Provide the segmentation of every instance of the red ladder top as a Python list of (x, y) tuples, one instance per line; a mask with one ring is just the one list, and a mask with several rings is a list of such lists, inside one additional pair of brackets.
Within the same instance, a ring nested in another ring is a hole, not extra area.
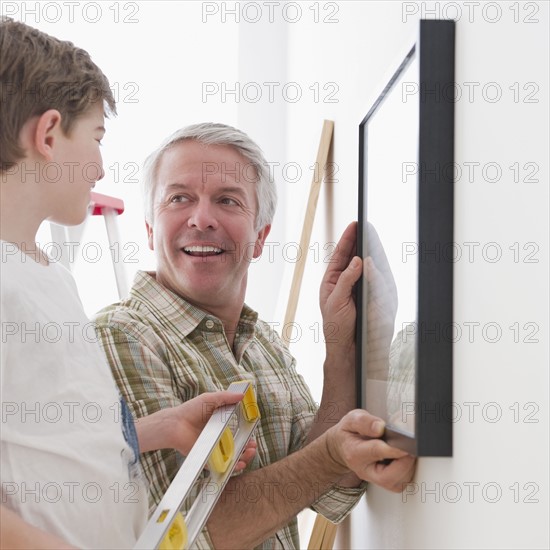
[(102, 208), (111, 208), (117, 211), (118, 216), (124, 212), (124, 203), (122, 199), (117, 198), (95, 192), (91, 192), (91, 200), (90, 205), (92, 209), (92, 215), (103, 215)]

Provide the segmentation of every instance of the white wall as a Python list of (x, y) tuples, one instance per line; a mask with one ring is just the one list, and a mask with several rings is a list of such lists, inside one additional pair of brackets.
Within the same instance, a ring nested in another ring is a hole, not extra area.
[[(457, 55), (456, 78), (464, 93), (456, 106), (456, 136), (455, 159), (463, 171), (455, 192), (455, 240), (464, 253), (455, 266), (454, 319), (464, 331), (454, 347), (454, 403), (463, 415), (454, 422), (454, 456), (450, 458), (420, 458), (415, 483), (407, 495), (393, 495), (373, 487), (340, 531), (339, 548), (548, 548), (548, 197), (548, 3), (514, 3), (460, 4), (461, 17), (457, 24)], [(338, 103), (292, 105), (289, 110), (287, 151), (300, 163), (312, 160), (322, 117), (336, 120), (334, 159), (339, 167), (339, 182), (325, 188), (318, 210), (313, 239), (323, 243), (336, 240), (347, 222), (356, 217), (357, 156), (357, 126), (387, 78), (388, 67), (395, 68), (416, 27), (419, 16), (435, 4), (339, 2), (338, 23), (331, 25), (304, 21), (289, 28), (289, 79), (338, 83)], [(310, 260), (297, 316), (306, 336), (294, 346), (302, 371), (318, 392), (323, 346), (313, 344), (308, 327), (319, 318), (315, 294), (325, 266)], [(293, 188), (294, 199), (289, 206), (288, 225), (298, 231), (297, 213), (306, 201), (306, 182)], [(439, 2), (439, 16), (457, 17), (456, 3)], [(479, 323), (470, 342), (467, 323)], [(466, 163), (480, 163), (470, 179)], [(519, 163), (518, 183), (514, 181), (514, 164)], [(493, 103), (493, 92), (502, 90), (502, 97)], [(491, 342), (499, 328), (502, 334), (498, 341)], [(500, 249), (503, 256), (497, 261), (491, 261)], [(503, 173), (495, 182), (497, 168)], [(539, 170), (530, 180), (528, 173)], [(518, 82), (519, 96), (513, 94)]]

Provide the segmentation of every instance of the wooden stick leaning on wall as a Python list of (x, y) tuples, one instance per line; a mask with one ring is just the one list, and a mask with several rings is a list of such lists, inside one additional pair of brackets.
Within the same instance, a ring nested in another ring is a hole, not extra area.
[[(299, 250), (308, 251), (309, 247), (321, 184), (324, 179), (334, 127), (334, 121), (325, 120), (323, 125), (312, 182), (310, 189), (302, 231)], [(308, 550), (331, 550), (336, 536), (337, 526), (321, 515), (317, 515), (308, 546)], [(283, 327), (285, 327), (294, 322), (307, 256), (306, 252), (300, 257), (295, 266)], [(290, 337), (287, 330), (282, 330), (282, 339), (288, 347)]]
[[(309, 247), (321, 184), (325, 176), (326, 167), (331, 143), (334, 125), (333, 121), (325, 120), (323, 126), (313, 177), (310, 189), (299, 247), (300, 251), (307, 251)], [(290, 292), (285, 315), (283, 327), (287, 326), (294, 321), (304, 272), (307, 259), (307, 253), (302, 253), (295, 266)], [(283, 330), (283, 339), (288, 347), (289, 343), (288, 330)]]
[(318, 514), (315, 521), (308, 546), (308, 550), (332, 550), (336, 535), (338, 526), (327, 519), (322, 515)]

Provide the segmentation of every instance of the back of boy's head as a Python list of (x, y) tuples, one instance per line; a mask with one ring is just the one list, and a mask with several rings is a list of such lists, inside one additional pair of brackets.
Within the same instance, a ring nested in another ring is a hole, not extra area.
[(94, 64), (86, 51), (75, 46), (71, 42), (59, 40), (27, 25), (8, 18), (0, 18), (0, 171), (4, 171), (15, 165), (26, 154), (19, 144), (19, 135), (24, 124), (32, 117), (39, 116), (50, 109), (57, 109), (61, 114), (61, 128), (68, 136), (78, 117), (84, 115), (91, 106), (100, 102), (110, 113), (116, 113), (115, 101), (108, 80), (101, 70)]

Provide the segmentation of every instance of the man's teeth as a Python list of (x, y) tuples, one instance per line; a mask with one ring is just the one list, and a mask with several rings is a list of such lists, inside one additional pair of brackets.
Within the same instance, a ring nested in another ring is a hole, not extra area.
[(203, 245), (201, 246), (194, 246), (184, 247), (184, 251), (187, 253), (197, 253), (204, 254), (209, 253), (218, 254), (222, 252), (223, 250), (217, 247), (211, 246)]

